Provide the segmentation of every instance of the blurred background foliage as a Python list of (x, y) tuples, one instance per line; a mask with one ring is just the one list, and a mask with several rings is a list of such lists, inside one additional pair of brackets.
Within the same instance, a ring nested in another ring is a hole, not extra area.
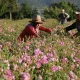
[(78, 8), (74, 3), (71, 3), (67, 1), (62, 1), (57, 3), (53, 3), (49, 5), (49, 6), (42, 9), (40, 8), (41, 9), (37, 8), (35, 8), (31, 7), (31, 5), (27, 3), (29, 2), (24, 2), (20, 4), (19, 5), (18, 0), (0, 0), (0, 18), (4, 18), (17, 19), (30, 18), (35, 14), (39, 14), (44, 17), (47, 18), (54, 18), (58, 19), (58, 16), (61, 11), (61, 9), (65, 9), (65, 10), (70, 16), (70, 18), (71, 20), (75, 18), (74, 13)]

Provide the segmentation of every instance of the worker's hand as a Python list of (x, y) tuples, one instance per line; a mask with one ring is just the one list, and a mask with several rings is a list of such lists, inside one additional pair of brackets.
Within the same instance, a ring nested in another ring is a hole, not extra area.
[(41, 38), (38, 34), (37, 37), (41, 39)]
[(41, 37), (36, 33), (35, 32), (36, 37), (37, 37), (41, 39)]

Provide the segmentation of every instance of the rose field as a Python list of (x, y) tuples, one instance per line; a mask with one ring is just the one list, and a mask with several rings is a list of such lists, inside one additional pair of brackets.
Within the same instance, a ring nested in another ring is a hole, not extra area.
[(28, 23), (29, 19), (17, 20), (13, 20), (13, 21), (6, 19), (1, 19), (0, 22), (0, 80), (80, 80), (80, 37), (71, 37), (76, 31), (77, 30), (73, 30), (69, 32), (69, 34), (66, 33), (64, 29), (66, 27), (71, 24), (72, 24), (73, 21), (65, 23), (64, 25), (60, 25), (57, 20), (53, 19), (47, 19), (43, 25), (49, 28), (52, 28), (53, 30), (51, 34), (48, 34), (42, 31), (40, 31), (40, 33), (41, 39), (37, 38), (29, 39), (27, 38), (26, 42), (21, 42), (21, 43), (16, 40), (18, 36), (24, 28)]

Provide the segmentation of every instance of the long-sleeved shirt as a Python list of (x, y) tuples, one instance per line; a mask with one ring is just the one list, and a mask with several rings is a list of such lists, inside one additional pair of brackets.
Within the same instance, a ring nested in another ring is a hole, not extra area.
[(67, 32), (70, 30), (71, 30), (76, 28), (80, 33), (80, 21), (77, 21), (75, 22), (71, 25), (65, 28)]
[(28, 24), (21, 33), (18, 37), (18, 40), (21, 41), (26, 41), (26, 36), (32, 38), (37, 37), (38, 31), (39, 30), (46, 31), (44, 32), (51, 33), (51, 29), (41, 26), (39, 26), (38, 30), (37, 28), (35, 29), (33, 25), (29, 24)]

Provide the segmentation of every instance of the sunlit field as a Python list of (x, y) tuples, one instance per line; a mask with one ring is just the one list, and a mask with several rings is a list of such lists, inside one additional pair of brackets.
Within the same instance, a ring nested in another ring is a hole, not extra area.
[[(64, 25), (60, 25), (58, 21), (54, 19), (49, 19), (45, 20), (44, 24), (43, 25), (49, 28), (52, 28), (53, 30), (51, 34), (48, 34), (42, 31), (40, 31), (40, 33), (41, 39), (35, 38), (31, 39), (27, 39), (25, 43), (23, 42), (21, 43), (16, 40), (18, 36), (24, 28), (29, 22), (27, 22), (31, 19), (15, 20), (11, 21), (7, 19), (4, 19), (0, 20), (0, 80), (80, 80), (80, 37), (73, 37), (73, 38), (67, 34), (66, 33), (64, 30), (64, 28), (73, 23), (73, 21), (65, 23)], [(71, 35), (75, 33), (77, 31), (75, 30), (69, 32), (70, 34)]]

